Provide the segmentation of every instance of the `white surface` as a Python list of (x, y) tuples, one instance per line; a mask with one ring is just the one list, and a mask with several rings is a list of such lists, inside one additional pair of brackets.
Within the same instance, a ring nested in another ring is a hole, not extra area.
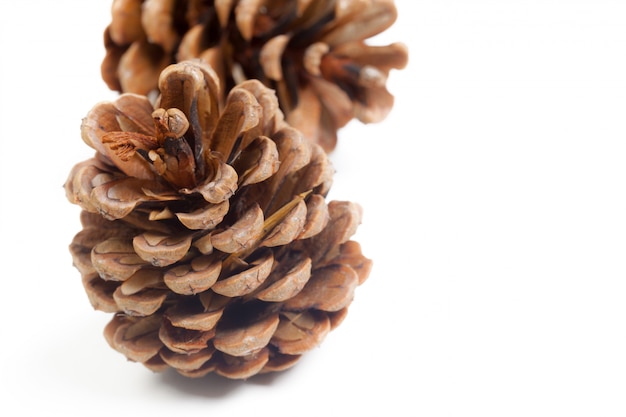
[(356, 238), (376, 264), (368, 281), (359, 288), (347, 320), (289, 372), (238, 383), (214, 377), (190, 381), (170, 373), (155, 375), (110, 349), (100, 333), (109, 316), (91, 309), (66, 247), (78, 229), (78, 208), (66, 202), (62, 185), (72, 165), (92, 155), (79, 136), (80, 120), (95, 102), (113, 97), (99, 77), (102, 31), (109, 19), (109, 1), (36, 1), (4, 2), (0, 8), (0, 201), (2, 281), (0, 364), (0, 415), (106, 415), (357, 416), (626, 416), (626, 194), (626, 2), (614, 0), (399, 0), (400, 19), (379, 41), (403, 41), (411, 48), (409, 68), (392, 73), (388, 88), (397, 95), (396, 108), (383, 124), (364, 126), (354, 122), (341, 132), (340, 145), (332, 156), (337, 172), (331, 198), (359, 201), (366, 212)]

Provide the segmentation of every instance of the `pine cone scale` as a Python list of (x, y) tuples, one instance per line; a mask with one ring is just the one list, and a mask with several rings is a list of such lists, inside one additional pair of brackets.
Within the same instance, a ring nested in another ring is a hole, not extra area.
[(212, 343), (216, 349), (231, 356), (247, 356), (258, 352), (265, 348), (274, 334), (279, 324), (279, 315), (275, 313), (253, 323), (245, 323), (246, 326), (222, 329), (218, 329)]

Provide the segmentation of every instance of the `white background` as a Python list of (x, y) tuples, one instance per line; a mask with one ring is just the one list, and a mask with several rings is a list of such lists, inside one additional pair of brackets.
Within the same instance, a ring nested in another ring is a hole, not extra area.
[(366, 213), (356, 238), (376, 264), (368, 281), (359, 288), (347, 319), (293, 369), (281, 374), (234, 382), (213, 376), (191, 381), (173, 373), (155, 374), (110, 349), (101, 334), (109, 315), (91, 309), (66, 248), (79, 227), (79, 209), (66, 201), (62, 186), (71, 167), (93, 153), (79, 138), (80, 120), (96, 102), (115, 97), (100, 80), (99, 65), (103, 56), (102, 33), (111, 16), (109, 0), (4, 1), (0, 9), (0, 212), (1, 261), (0, 415), (178, 416), (207, 415), (252, 416), (551, 416), (625, 416), (626, 412), (626, 1), (612, 0), (399, 0), (399, 21), (374, 43), (405, 41), (411, 54), (408, 68), (392, 73), (388, 85), (397, 98), (394, 110), (384, 123), (365, 126), (355, 122), (340, 132), (340, 145), (331, 156), (337, 172), (331, 198), (358, 201)]

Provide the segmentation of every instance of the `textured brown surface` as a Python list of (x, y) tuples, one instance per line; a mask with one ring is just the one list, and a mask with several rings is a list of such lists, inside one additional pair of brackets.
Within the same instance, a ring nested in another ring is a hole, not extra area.
[(115, 314), (104, 333), (110, 345), (130, 359), (157, 371), (171, 367), (185, 375), (196, 378), (213, 371), (230, 378), (246, 378), (257, 373), (283, 370), (293, 365), (302, 354), (319, 344), (343, 319), (358, 287), (367, 278), (372, 263), (362, 255), (359, 244), (350, 240), (361, 220), (361, 209), (356, 203), (325, 200), (334, 172), (325, 152), (283, 121), (274, 92), (257, 81), (246, 81), (231, 90), (223, 105), (218, 102), (220, 83), (210, 67), (198, 60), (168, 66), (159, 79), (160, 94), (154, 107), (145, 96), (126, 93), (114, 101), (96, 104), (82, 122), (82, 138), (97, 151), (93, 158), (75, 165), (64, 185), (68, 199), (82, 208), (82, 228), (69, 247), (76, 267), (80, 272), (88, 298), (96, 309)]
[(212, 65), (218, 74), (225, 92), (246, 79), (256, 79), (276, 90), (281, 108), (290, 124), (328, 152), (336, 148), (337, 130), (354, 118), (366, 123), (382, 121), (393, 106), (393, 96), (385, 89), (390, 70), (404, 68), (407, 62), (407, 49), (403, 44), (373, 45), (368, 39), (383, 32), (395, 22), (397, 13), (393, 0), (233, 0), (227, 1), (177, 0), (113, 0), (111, 22), (105, 32), (106, 56), (102, 63), (102, 77), (112, 90), (148, 94), (157, 88), (158, 75), (168, 64), (192, 58), (201, 58)]

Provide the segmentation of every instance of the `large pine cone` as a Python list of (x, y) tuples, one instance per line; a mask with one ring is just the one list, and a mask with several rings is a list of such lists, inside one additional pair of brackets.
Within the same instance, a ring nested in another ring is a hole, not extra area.
[(247, 81), (230, 91), (222, 110), (218, 104), (219, 84), (216, 74), (202, 61), (188, 61), (166, 67), (159, 80), (160, 95), (154, 108), (145, 96), (123, 93), (116, 101), (97, 104), (87, 115), (81, 127), (83, 139), (97, 151), (95, 157), (74, 166), (64, 187), (69, 200), (81, 206), (83, 227), (69, 247), (90, 301), (96, 309), (116, 314), (104, 331), (110, 345), (130, 359), (158, 371), (172, 366), (183, 375), (198, 377), (213, 371), (230, 378), (247, 378), (257, 373), (283, 370), (293, 365), (304, 352), (316, 346), (344, 318), (357, 286), (367, 278), (371, 265), (356, 242), (349, 240), (360, 223), (361, 210), (355, 203), (324, 200), (334, 174), (326, 153), (284, 122), (274, 92), (257, 81)]
[(102, 76), (112, 90), (148, 94), (156, 88), (158, 75), (169, 64), (192, 58), (202, 58), (211, 64), (224, 84), (224, 92), (246, 79), (257, 79), (277, 92), (280, 105), (289, 123), (329, 153), (336, 147), (337, 130), (355, 117), (365, 123), (382, 121), (393, 106), (393, 96), (386, 90), (386, 81), (391, 69), (401, 69), (407, 64), (407, 49), (401, 42), (379, 47), (368, 45), (365, 40), (384, 31), (396, 21), (397, 13), (393, 0), (235, 0), (225, 1), (193, 0), (113, 0), (112, 21), (105, 31), (106, 56), (102, 64)]

